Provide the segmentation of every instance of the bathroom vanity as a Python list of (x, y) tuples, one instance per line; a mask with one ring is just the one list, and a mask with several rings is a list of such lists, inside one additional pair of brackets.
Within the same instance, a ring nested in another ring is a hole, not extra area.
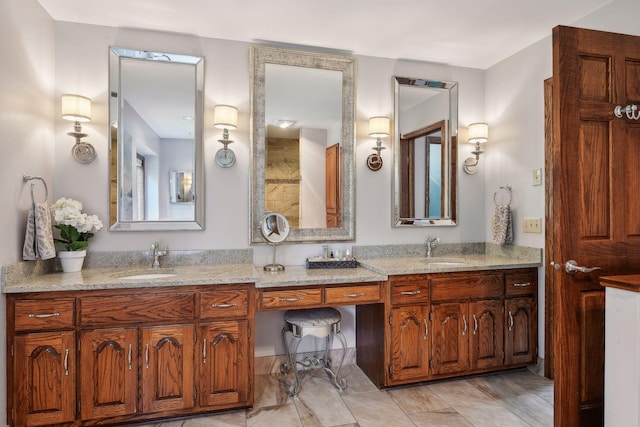
[(2, 291), (7, 294), (8, 386), (9, 426), (55, 425), (99, 425), (137, 422), (249, 407), (253, 404), (253, 378), (254, 318), (257, 311), (356, 305), (356, 335), (357, 363), (378, 387), (384, 387), (519, 367), (536, 362), (536, 303), (538, 262), (480, 255), (474, 260), (466, 256), (464, 262), (420, 265), (425, 258), (408, 258), (403, 261), (364, 260), (361, 267), (353, 269), (308, 270), (301, 266), (288, 267), (284, 273), (268, 274), (250, 264), (178, 267), (159, 271), (169, 272), (160, 277), (109, 269), (88, 269), (73, 277), (62, 273), (44, 274), (22, 283), (6, 285)]

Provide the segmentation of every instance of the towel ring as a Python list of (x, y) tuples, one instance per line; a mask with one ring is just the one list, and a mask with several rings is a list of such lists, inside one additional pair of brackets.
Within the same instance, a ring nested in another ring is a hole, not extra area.
[[(23, 174), (23, 182), (27, 182), (33, 180), (40, 180), (43, 184), (45, 192), (45, 198), (44, 203), (46, 203), (48, 199), (48, 188), (45, 180), (40, 176), (34, 176), (26, 174)], [(32, 202), (35, 204), (34, 191), (35, 184), (31, 183), (30, 193)]]
[[(503, 190), (507, 192), (509, 197), (508, 201), (506, 205), (510, 205), (510, 204), (512, 200), (512, 188), (511, 186), (507, 184), (506, 186), (501, 186), (500, 185), (499, 190)], [(494, 192), (494, 197), (493, 195), (494, 203), (497, 206), (501, 205), (497, 202), (496, 197), (498, 193), (499, 192)]]

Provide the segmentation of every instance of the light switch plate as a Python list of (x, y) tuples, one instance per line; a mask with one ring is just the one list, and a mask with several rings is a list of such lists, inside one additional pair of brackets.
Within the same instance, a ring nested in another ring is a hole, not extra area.
[(532, 170), (532, 185), (534, 186), (538, 186), (542, 185), (542, 170), (541, 168), (537, 168)]
[(522, 224), (524, 233), (541, 233), (541, 218), (524, 218)]

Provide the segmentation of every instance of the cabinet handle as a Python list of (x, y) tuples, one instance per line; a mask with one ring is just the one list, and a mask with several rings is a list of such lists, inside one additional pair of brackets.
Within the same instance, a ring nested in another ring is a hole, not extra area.
[(304, 300), (304, 297), (302, 296), (298, 296), (300, 297), (294, 297), (290, 298), (280, 297), (280, 301), (283, 302), (289, 302), (300, 301)]
[(509, 310), (508, 315), (509, 319), (509, 323), (508, 330), (511, 331), (512, 331), (514, 325), (514, 321), (513, 316), (511, 310)]
[(473, 335), (477, 335), (478, 327), (478, 323), (477, 319), (476, 314), (473, 315), (474, 323), (474, 328)]
[(203, 364), (206, 364), (207, 352), (207, 341), (205, 337), (203, 340)]
[(462, 334), (463, 336), (466, 335), (468, 327), (466, 317), (467, 316), (463, 315), (463, 319), (464, 325)]
[(57, 312), (53, 312), (55, 313), (39, 314), (28, 314), (28, 317), (31, 318), (40, 318), (59, 317), (61, 313)]
[(521, 283), (514, 283), (513, 286), (516, 287), (527, 287), (531, 286), (531, 283), (529, 282), (525, 282)]
[(64, 366), (65, 372), (65, 376), (68, 376), (69, 374), (68, 364), (69, 350), (67, 347), (65, 350)]
[(428, 331), (428, 327), (427, 320), (425, 319), (423, 319), (423, 321), (425, 328), (425, 332), (423, 338), (424, 341), (428, 340), (427, 339)]
[(146, 344), (145, 353), (145, 361), (146, 369), (149, 369), (149, 343)]
[(360, 297), (365, 295), (365, 294), (361, 292), (359, 293), (347, 294), (343, 294), (343, 297), (355, 298)]
[(128, 356), (128, 366), (129, 370), (132, 370), (132, 344), (129, 344), (128, 349), (129, 347)]
[(229, 308), (237, 306), (237, 304), (235, 303), (225, 303), (221, 304), (214, 303), (210, 305), (212, 306), (210, 307), (217, 308)]
[(403, 291), (402, 290), (401, 295), (417, 295), (421, 293), (421, 291), (420, 290), (417, 290), (413, 291)]

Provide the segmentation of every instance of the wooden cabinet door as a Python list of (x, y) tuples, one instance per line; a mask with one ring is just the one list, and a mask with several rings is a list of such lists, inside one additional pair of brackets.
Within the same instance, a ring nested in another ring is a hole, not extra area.
[(505, 362), (507, 365), (536, 363), (537, 359), (537, 306), (535, 298), (517, 298), (506, 300), (505, 305), (506, 336), (505, 351)]
[(325, 176), (326, 186), (325, 184), (326, 206), (326, 224), (327, 228), (338, 228), (342, 226), (342, 220), (341, 165), (341, 149), (338, 143), (326, 148), (325, 168), (326, 166)]
[(80, 362), (81, 418), (85, 420), (127, 415), (136, 413), (138, 364), (137, 328), (108, 328), (81, 332)]
[(432, 305), (432, 320), (431, 324), (432, 344), (432, 373), (436, 375), (460, 372), (468, 369), (469, 363), (469, 340), (468, 335), (470, 332), (467, 314), (467, 303), (450, 302), (452, 303), (440, 303)]
[(35, 426), (71, 422), (75, 420), (75, 413), (76, 391), (75, 336), (74, 332), (51, 332), (49, 333), (35, 333), (15, 336), (14, 345), (14, 383), (13, 388), (14, 396), (14, 418), (13, 425), (28, 426)]
[(481, 300), (469, 302), (469, 320), (471, 332), (469, 336), (470, 340), (470, 361), (471, 369), (482, 369), (498, 367), (503, 365), (504, 355), (504, 351), (503, 304), (502, 300)]
[(248, 320), (243, 320), (237, 321), (223, 321), (200, 325), (199, 344), (197, 362), (199, 369), (199, 402), (202, 407), (226, 405), (247, 402), (249, 394), (249, 358), (254, 356), (249, 354)]
[(390, 377), (392, 381), (423, 378), (428, 376), (429, 360), (428, 319), (428, 310), (427, 306), (416, 305), (392, 309), (391, 341), (392, 345), (391, 354), (391, 368)]
[(141, 328), (141, 361), (142, 407), (143, 413), (151, 413), (189, 408), (194, 407), (194, 374), (193, 370), (194, 352), (194, 325), (170, 325), (168, 326), (157, 326)]

